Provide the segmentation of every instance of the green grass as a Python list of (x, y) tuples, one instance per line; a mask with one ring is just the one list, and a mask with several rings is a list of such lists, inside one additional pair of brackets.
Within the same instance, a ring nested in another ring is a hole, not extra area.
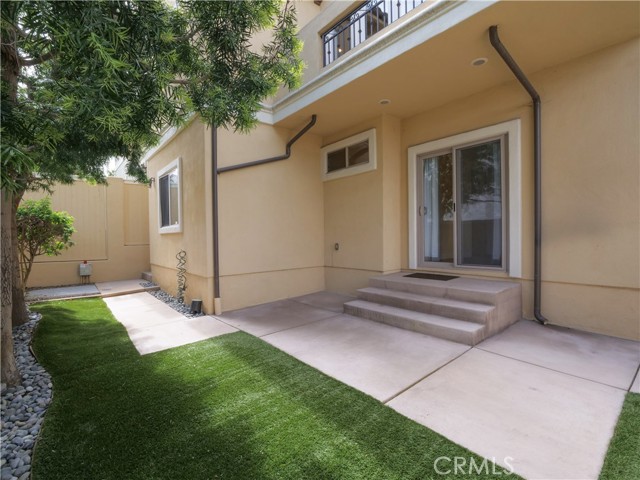
[[(314, 370), (265, 343), (244, 333), (235, 333), (151, 355), (139, 356), (121, 325), (114, 320), (105, 304), (99, 298), (41, 304), (31, 308), (44, 314), (33, 341), (36, 356), (53, 376), (54, 394), (34, 456), (33, 479), (234, 479), (411, 479), (448, 478), (433, 471), (435, 459), (442, 456), (472, 458), (479, 465), (484, 460), (426, 428), (402, 416), (373, 399)], [(463, 478), (491, 478), (492, 464), (485, 475), (467, 475)]]
[(627, 393), (620, 417), (610, 444), (603, 468), (599, 480), (640, 479), (640, 394), (634, 393)]

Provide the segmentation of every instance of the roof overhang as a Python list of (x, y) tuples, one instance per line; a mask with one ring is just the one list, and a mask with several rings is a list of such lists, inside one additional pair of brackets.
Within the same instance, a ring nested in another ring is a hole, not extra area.
[[(361, 48), (338, 60), (318, 76), (262, 113), (259, 120), (293, 129), (313, 114), (319, 115), (315, 133), (327, 135), (382, 114), (406, 118), (507, 82), (515, 81), (490, 44), (488, 30), (491, 25), (499, 25), (501, 37), (523, 70), (528, 75), (636, 37), (640, 34), (640, 2), (582, 1), (526, 2), (504, 1), (463, 2), (441, 2), (433, 6), (434, 12), (426, 9), (397, 28), (373, 38)], [(472, 60), (481, 57), (487, 58), (488, 62), (480, 67), (471, 66)], [(391, 99), (391, 104), (380, 105), (380, 99)]]

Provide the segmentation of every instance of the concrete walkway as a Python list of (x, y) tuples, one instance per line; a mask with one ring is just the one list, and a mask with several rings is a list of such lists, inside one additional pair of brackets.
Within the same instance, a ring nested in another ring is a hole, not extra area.
[(146, 283), (143, 279), (133, 279), (117, 281), (55, 287), (50, 287), (30, 289), (26, 292), (25, 298), (28, 302), (52, 300), (55, 299), (67, 299), (83, 297), (107, 297), (156, 290), (160, 288), (156, 286), (146, 287), (142, 285)]
[(143, 292), (126, 295), (109, 297), (103, 299), (119, 322), (124, 325), (135, 347), (141, 355), (147, 354), (192, 343), (236, 331), (238, 330), (211, 316), (205, 316), (189, 318), (176, 311), (162, 301), (147, 293)]
[(141, 355), (147, 354), (196, 342), (238, 330), (211, 316), (204, 316), (193, 318), (187, 318), (147, 292), (160, 289), (156, 286), (145, 286), (147, 282), (140, 279), (93, 283), (92, 284), (32, 289), (27, 292), (26, 301), (34, 301), (91, 297), (102, 297), (118, 321), (124, 325), (135, 347)]
[(640, 366), (640, 343), (523, 321), (473, 348), (342, 314), (342, 304), (351, 297), (319, 293), (226, 313), (219, 318), (228, 324), (254, 335), (329, 375), (374, 397), (406, 416), (508, 469), (530, 479), (597, 479), (627, 391), (640, 391), (636, 375)]
[(404, 415), (508, 469), (530, 479), (597, 479), (626, 394), (630, 390), (639, 392), (640, 343), (523, 321), (472, 348), (459, 344), (342, 314), (342, 305), (352, 297), (322, 292), (227, 313), (218, 317), (206, 316), (188, 319), (151, 295), (142, 293), (104, 298), (117, 320), (122, 321), (139, 353), (146, 354), (241, 330), (258, 337), (328, 375), (368, 394)]

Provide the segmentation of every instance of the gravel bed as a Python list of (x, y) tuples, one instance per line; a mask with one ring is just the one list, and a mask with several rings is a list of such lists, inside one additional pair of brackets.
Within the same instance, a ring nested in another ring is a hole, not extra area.
[(189, 318), (197, 317), (205, 315), (203, 312), (195, 314), (191, 312), (190, 306), (183, 303), (163, 290), (158, 290), (154, 291), (149, 291), (148, 293), (154, 296), (168, 305), (175, 310)]
[(4, 384), (0, 385), (1, 392), (0, 415), (1, 419), (0, 438), (1, 443), (0, 480), (27, 480), (30, 476), (33, 446), (41, 429), (44, 415), (52, 397), (52, 385), (50, 376), (36, 360), (29, 349), (33, 331), (42, 315), (32, 312), (29, 316), (30, 321), (13, 329), (14, 349), (18, 368), (22, 376), (22, 385), (17, 387), (8, 387)]

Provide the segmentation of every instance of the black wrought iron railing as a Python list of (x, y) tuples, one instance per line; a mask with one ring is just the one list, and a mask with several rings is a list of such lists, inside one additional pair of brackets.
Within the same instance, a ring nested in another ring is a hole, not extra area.
[(334, 24), (322, 35), (323, 43), (324, 66), (328, 65), (344, 54), (420, 5), (427, 0), (368, 0)]

